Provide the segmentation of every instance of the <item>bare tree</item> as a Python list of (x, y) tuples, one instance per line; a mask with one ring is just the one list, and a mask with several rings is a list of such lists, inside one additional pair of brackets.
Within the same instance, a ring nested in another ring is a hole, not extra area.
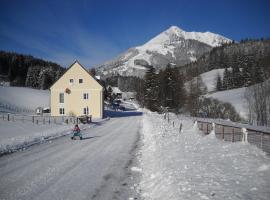
[(257, 84), (251, 87), (247, 88), (245, 93), (245, 97), (248, 103), (249, 113), (249, 123), (256, 125), (265, 126), (270, 126), (270, 80), (268, 80), (262, 83), (258, 84)]

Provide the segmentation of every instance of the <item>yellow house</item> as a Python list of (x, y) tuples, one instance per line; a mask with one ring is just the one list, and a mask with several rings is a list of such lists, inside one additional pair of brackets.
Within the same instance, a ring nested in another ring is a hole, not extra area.
[(50, 89), (51, 93), (51, 116), (66, 116), (73, 115), (77, 116), (86, 115), (92, 115), (93, 118), (103, 118), (103, 88), (89, 73), (78, 61), (75, 61), (59, 79), (52, 85)]

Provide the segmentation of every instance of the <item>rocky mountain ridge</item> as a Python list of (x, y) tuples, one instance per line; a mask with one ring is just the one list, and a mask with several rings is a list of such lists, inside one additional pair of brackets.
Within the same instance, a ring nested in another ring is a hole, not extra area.
[(131, 48), (113, 60), (105, 63), (97, 67), (96, 70), (99, 75), (106, 77), (118, 75), (125, 76), (133, 76), (142, 77), (147, 69), (152, 66), (158, 70), (162, 69), (170, 63), (173, 65), (184, 65), (191, 62), (196, 61), (199, 57), (205, 53), (210, 51), (213, 47), (218, 46), (222, 44), (231, 42), (231, 40), (220, 35), (209, 32), (202, 33), (200, 32), (187, 32), (175, 26), (173, 26), (168, 29), (155, 37), (143, 45)]

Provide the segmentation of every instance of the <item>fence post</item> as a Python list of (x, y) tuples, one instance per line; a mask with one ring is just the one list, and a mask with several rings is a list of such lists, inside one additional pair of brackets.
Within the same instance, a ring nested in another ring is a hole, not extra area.
[(243, 137), (242, 138), (242, 142), (244, 143), (248, 143), (248, 132), (246, 128), (242, 128)]
[(234, 142), (234, 128), (233, 126), (232, 133), (232, 142)]
[(8, 113), (8, 118), (7, 118), (9, 122), (10, 120), (10, 115)]
[(224, 141), (224, 133), (225, 135), (224, 131), (225, 133), (224, 129), (225, 129), (223, 124), (222, 127), (222, 138)]
[(206, 134), (208, 134), (208, 123), (206, 123), (207, 125)]
[(32, 121), (34, 124), (34, 116), (32, 116)]
[(212, 122), (212, 131), (216, 132), (215, 131), (215, 124), (216, 123)]
[(38, 124), (38, 118), (36, 121), (36, 124)]
[(182, 123), (180, 123), (179, 132), (180, 134), (182, 131)]
[(263, 148), (263, 133), (261, 133), (261, 143), (260, 146), (262, 150)]
[(173, 122), (173, 128), (174, 126), (174, 120)]

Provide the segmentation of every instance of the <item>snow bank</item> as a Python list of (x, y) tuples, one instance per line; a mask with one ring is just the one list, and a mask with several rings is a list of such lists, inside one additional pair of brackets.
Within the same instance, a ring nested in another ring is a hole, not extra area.
[(22, 87), (6, 87), (0, 86), (0, 111), (11, 112), (15, 112), (34, 111), (38, 106), (45, 107), (49, 107), (50, 103), (50, 94), (49, 90), (40, 90)]
[(143, 199), (171, 199), (169, 200), (179, 199), (269, 199), (270, 193), (269, 187), (270, 179), (270, 159), (260, 150), (253, 146), (248, 144), (223, 142), (211, 136), (202, 136), (196, 126), (194, 128), (192, 120), (182, 119), (183, 127), (183, 133), (179, 133), (179, 120), (175, 127), (160, 115), (152, 113), (146, 113), (143, 118), (143, 129), (142, 133), (143, 143), (139, 156), (140, 166), (137, 167), (142, 169), (142, 176), (140, 186)]

